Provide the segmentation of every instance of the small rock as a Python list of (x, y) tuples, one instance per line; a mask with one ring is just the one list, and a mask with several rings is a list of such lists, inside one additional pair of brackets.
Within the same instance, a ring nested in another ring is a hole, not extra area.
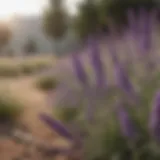
[(23, 138), (25, 142), (26, 145), (30, 145), (33, 144), (34, 141), (32, 135), (30, 134), (25, 134)]
[(18, 127), (20, 130), (26, 133), (30, 133), (30, 130), (28, 126), (24, 124), (19, 124)]
[(32, 144), (34, 140), (33, 141), (33, 136), (30, 134), (28, 134), (19, 130), (15, 130), (13, 133), (13, 136), (12, 136), (15, 141), (16, 139), (16, 142), (26, 144), (24, 145), (28, 145), (27, 146)]
[(12, 138), (16, 143), (20, 143), (20, 144), (24, 143), (23, 137), (21, 132), (19, 130), (15, 130), (15, 132), (14, 130), (12, 134)]

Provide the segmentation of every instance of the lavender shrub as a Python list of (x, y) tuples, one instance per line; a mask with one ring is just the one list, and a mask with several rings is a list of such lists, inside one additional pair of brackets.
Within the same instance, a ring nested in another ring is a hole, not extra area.
[[(159, 89), (160, 85), (159, 81), (160, 75), (156, 61), (152, 55), (156, 54), (153, 44), (153, 36), (152, 32), (155, 18), (155, 11), (151, 12), (148, 12), (142, 9), (140, 12), (140, 16), (135, 17), (133, 12), (129, 10), (130, 24), (129, 30), (126, 31), (131, 43), (133, 42), (133, 36), (136, 49), (134, 63), (127, 64), (134, 68), (135, 68), (139, 62), (143, 68), (140, 68), (146, 76), (139, 77), (139, 68), (133, 72), (129, 74), (125, 71), (127, 66), (120, 59), (119, 50), (116, 49), (114, 40), (110, 41), (109, 50), (109, 55), (113, 62), (113, 66), (111, 72), (116, 75), (112, 84), (106, 78), (106, 74), (103, 62), (101, 60), (103, 56), (98, 47), (99, 42), (92, 37), (89, 46), (90, 52), (89, 56), (91, 64), (96, 76), (96, 80), (94, 84), (91, 84), (81, 60), (77, 56), (73, 55), (73, 65), (76, 76), (80, 83), (80, 85), (72, 88), (65, 96), (66, 102), (62, 96), (57, 105), (62, 101), (61, 105), (56, 107), (57, 110), (61, 110), (63, 112), (63, 116), (58, 118), (62, 120), (61, 123), (53, 118), (43, 114), (41, 116), (42, 121), (46, 123), (51, 129), (55, 131), (61, 136), (65, 138), (71, 142), (72, 146), (65, 149), (66, 156), (70, 159), (77, 155), (74, 159), (99, 160), (139, 160), (143, 159), (148, 160), (156, 160), (160, 159), (159, 127), (160, 123), (159, 106), (160, 101), (159, 92), (157, 93), (155, 98), (155, 94)], [(154, 66), (148, 71), (148, 66), (154, 62)], [(66, 115), (69, 115), (69, 121), (62, 118)], [(73, 110), (71, 116), (67, 111), (67, 109)], [(64, 154), (64, 148), (62, 148), (62, 153), (59, 149), (59, 154)], [(155, 99), (153, 106), (151, 104), (151, 99)], [(130, 54), (127, 58), (132, 58), (134, 57)], [(54, 149), (52, 150), (53, 156), (55, 155)], [(122, 103), (117, 105), (117, 101)], [(110, 75), (108, 72), (107, 74), (108, 78)], [(60, 92), (64, 93), (65, 89)], [(151, 74), (151, 70), (155, 73)]]

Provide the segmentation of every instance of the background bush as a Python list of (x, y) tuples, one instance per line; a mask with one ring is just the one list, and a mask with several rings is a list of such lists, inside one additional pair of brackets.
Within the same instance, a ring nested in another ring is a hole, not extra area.
[(158, 3), (156, 1), (152, 0), (129, 0), (131, 1), (125, 0), (120, 1), (118, 0), (111, 0), (108, 5), (106, 3), (108, 2), (104, 0), (102, 0), (102, 5), (106, 11), (106, 17), (110, 17), (117, 25), (125, 24), (127, 21), (128, 8), (129, 9), (133, 9), (136, 14), (138, 15), (141, 8), (143, 8), (148, 11), (150, 11), (154, 8), (158, 7)]
[(34, 59), (34, 58), (32, 59), (20, 60), (17, 61), (15, 60), (14, 64), (13, 61), (10, 61), (10, 59), (4, 60), (2, 59), (0, 63), (0, 77), (15, 77), (25, 75), (36, 73), (45, 70), (43, 69), (47, 69), (53, 65), (51, 64), (53, 64), (51, 60)]
[(108, 27), (110, 27), (111, 20), (114, 24), (116, 24), (114, 27), (119, 30), (124, 29), (127, 23), (127, 15), (128, 9), (132, 9), (136, 12), (137, 16), (140, 8), (143, 8), (149, 11), (150, 10), (154, 8), (159, 8), (159, 4), (158, 1), (150, 0), (100, 0), (98, 1), (86, 0), (81, 3), (80, 4), (78, 8), (78, 14), (74, 17), (73, 24), (73, 25), (78, 36), (79, 38), (83, 40), (88, 36), (92, 34), (108, 32)]
[(2, 93), (0, 93), (0, 123), (2, 123), (2, 124), (7, 122), (8, 123), (14, 123), (18, 122), (19, 119), (22, 113), (23, 109), (23, 105), (22, 105), (13, 97), (9, 94), (4, 92)]
[(58, 82), (56, 78), (52, 76), (43, 76), (39, 78), (38, 78), (35, 83), (36, 87), (41, 90), (46, 91), (51, 90), (56, 88), (58, 84)]
[(5, 64), (0, 64), (0, 77), (16, 77), (20, 75), (20, 67), (15, 65)]
[(27, 74), (31, 74), (36, 72), (37, 70), (36, 64), (25, 63), (27, 64), (22, 64), (21, 67), (22, 74), (26, 75)]
[(78, 9), (79, 9), (79, 13), (75, 19), (74, 26), (76, 33), (78, 33), (79, 38), (84, 40), (87, 36), (91, 34), (94, 34), (99, 31), (98, 30), (100, 26), (99, 21), (98, 8), (96, 4), (92, 1), (86, 1), (86, 2), (81, 4)]

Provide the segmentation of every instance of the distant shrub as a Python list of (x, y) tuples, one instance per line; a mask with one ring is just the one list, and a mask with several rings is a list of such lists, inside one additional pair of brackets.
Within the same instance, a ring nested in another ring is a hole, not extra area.
[(30, 74), (40, 71), (49, 67), (50, 65), (51, 67), (51, 63), (49, 63), (46, 61), (28, 61), (30, 62), (26, 62), (21, 65), (21, 70), (23, 74)]
[(0, 121), (1, 125), (3, 123), (9, 122), (10, 123), (16, 123), (18, 121), (23, 110), (23, 108), (19, 102), (17, 101), (12, 97), (8, 95), (4, 94), (1, 93), (0, 96)]
[(29, 58), (22, 60), (16, 59), (4, 58), (0, 59), (0, 77), (16, 77), (22, 75), (22, 76), (24, 75), (33, 74), (41, 71), (52, 66), (53, 63), (51, 59), (47, 59), (39, 57), (32, 57), (30, 60)]
[(21, 67), (22, 74), (29, 74), (34, 73), (36, 69), (35, 65), (29, 64), (22, 64)]
[(40, 77), (36, 82), (36, 87), (44, 91), (50, 90), (51, 89), (55, 89), (57, 87), (58, 83), (58, 82), (54, 77), (50, 76), (43, 76), (45, 77)]
[(0, 76), (5, 77), (16, 77), (20, 75), (20, 70), (18, 66), (6, 65), (0, 65)]
[(47, 62), (43, 61), (39, 61), (41, 62), (36, 62), (35, 67), (36, 70), (39, 71), (37, 70), (42, 70), (47, 68), (51, 66), (51, 64)]

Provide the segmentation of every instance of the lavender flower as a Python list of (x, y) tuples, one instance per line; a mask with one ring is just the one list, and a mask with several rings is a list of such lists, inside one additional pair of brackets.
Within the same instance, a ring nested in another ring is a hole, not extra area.
[(116, 46), (112, 44), (114, 44), (114, 41), (113, 36), (112, 36), (108, 37), (107, 45), (108, 44), (107, 46), (109, 51), (109, 53), (110, 55), (114, 64), (116, 64), (118, 62), (117, 51), (116, 53), (116, 48), (113, 46)]
[(152, 18), (150, 13), (146, 11), (143, 16), (144, 16), (143, 19), (144, 23), (143, 21), (142, 35), (143, 33), (142, 38), (142, 47), (141, 45), (142, 49), (142, 54), (146, 54), (146, 53), (150, 52), (152, 45), (152, 29), (151, 18)]
[[(128, 19), (129, 31), (127, 33), (127, 38), (125, 43), (129, 45), (131, 47), (129, 53), (130, 58), (131, 56), (129, 63), (130, 63), (132, 59), (133, 64), (134, 62), (133, 63), (134, 58), (135, 60), (139, 57), (136, 56), (140, 56), (138, 54), (139, 50), (139, 46), (140, 30), (138, 24), (137, 18), (135, 13), (133, 9), (129, 9), (128, 12)], [(131, 39), (131, 44), (130, 42)], [(132, 48), (133, 47), (135, 48)]]
[[(140, 52), (142, 54), (138, 56), (141, 56), (139, 57), (140, 59), (143, 58), (143, 59), (146, 58), (148, 52), (149, 53), (151, 51), (152, 43), (152, 22), (153, 14), (149, 14), (151, 13), (143, 8), (141, 8), (139, 14), (139, 18), (136, 20), (134, 12), (130, 9), (128, 12), (128, 17), (130, 32), (134, 39), (136, 43), (137, 48)], [(144, 56), (145, 53), (145, 58)]]
[(77, 55), (74, 54), (72, 58), (74, 58), (72, 60), (76, 75), (77, 75), (77, 77), (82, 84), (82, 85), (86, 86), (88, 83), (87, 79), (87, 75), (86, 74), (83, 66), (80, 60)]
[(117, 115), (120, 123), (120, 127), (123, 135), (128, 138), (133, 139), (136, 137), (137, 133), (134, 125), (132, 121), (129, 116), (129, 115), (125, 109), (125, 108), (121, 106), (121, 103), (117, 108)]
[(152, 110), (150, 118), (149, 127), (153, 136), (159, 141), (160, 141), (160, 92), (159, 90), (156, 94), (154, 101)]
[(126, 91), (129, 92), (131, 91), (132, 93), (133, 87), (131, 84), (127, 75), (121, 65), (120, 67), (120, 64), (115, 64), (115, 71), (117, 76), (117, 80), (119, 84), (120, 87)]
[(45, 114), (41, 114), (40, 117), (41, 120), (46, 123), (49, 127), (55, 131), (60, 135), (70, 140), (74, 139), (73, 138), (72, 134), (71, 134), (65, 126), (56, 120), (52, 118)]
[(96, 40), (92, 38), (90, 38), (89, 41), (89, 46), (91, 50), (91, 55), (90, 53), (91, 59), (91, 60), (94, 70), (96, 74), (97, 82), (97, 86), (105, 86), (106, 84), (106, 79), (103, 66), (100, 55), (100, 52), (98, 44)]
[(113, 41), (111, 36), (111, 41), (108, 41), (108, 46), (109, 52), (115, 67), (115, 75), (117, 82), (118, 86), (130, 96), (130, 98), (137, 101), (137, 99), (138, 101), (137, 96), (134, 90), (133, 86), (130, 81), (128, 76), (124, 69), (120, 63), (118, 57), (117, 58), (117, 53), (115, 47), (113, 45)]
[(123, 91), (125, 91), (126, 94), (130, 96), (130, 98), (137, 101), (137, 96), (133, 86), (130, 81), (128, 76), (125, 71), (119, 63), (115, 64), (115, 72), (118, 85)]
[(57, 132), (57, 133), (65, 138), (66, 138), (72, 142), (72, 145), (69, 147), (52, 147), (48, 148), (45, 152), (46, 156), (50, 157), (51, 156), (63, 155), (68, 157), (73, 157), (73, 153), (74, 154), (78, 152), (81, 156), (81, 154), (83, 147), (83, 132), (80, 131), (79, 128), (72, 124), (69, 124), (68, 127), (69, 128), (73, 131), (73, 134), (71, 134), (65, 126), (56, 120), (52, 118), (47, 115), (43, 114), (40, 115), (41, 120), (47, 124), (50, 128)]
[(141, 33), (139, 36), (141, 37), (143, 33), (145, 27), (146, 21), (148, 17), (147, 13), (148, 15), (148, 11), (144, 8), (140, 8), (139, 13), (139, 17), (137, 19), (137, 24), (139, 29), (139, 33)]
[[(146, 21), (144, 25), (144, 31), (143, 35), (144, 33), (143, 40), (144, 38), (143, 43), (142, 50), (146, 55), (147, 53), (146, 59), (147, 57), (147, 63), (146, 61), (147, 69), (148, 69), (152, 72), (156, 67), (155, 61), (155, 57), (153, 49), (154, 49), (153, 44), (154, 44), (153, 41), (153, 31), (155, 22), (156, 14), (155, 10), (153, 10), (153, 11), (149, 13), (149, 11), (146, 16)], [(150, 54), (147, 54), (148, 53)]]
[(139, 34), (137, 33), (139, 32), (137, 24), (136, 16), (133, 9), (129, 9), (128, 12), (128, 20), (131, 37), (132, 35), (135, 41), (136, 39), (136, 42)]

